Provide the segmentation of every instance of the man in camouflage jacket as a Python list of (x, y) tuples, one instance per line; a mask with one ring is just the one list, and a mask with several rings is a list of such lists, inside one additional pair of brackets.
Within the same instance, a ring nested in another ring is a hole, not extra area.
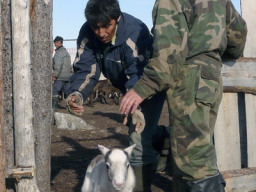
[(242, 56), (243, 51), (245, 44), (247, 31), (246, 24), (234, 7), (230, 0), (156, 0), (153, 12), (154, 53), (151, 62), (147, 65), (141, 78), (129, 92), (123, 98), (120, 105), (120, 109), (121, 113), (125, 114), (131, 111), (132, 113), (143, 100), (161, 91), (166, 91), (169, 109), (172, 162), (174, 181), (175, 187), (174, 191), (183, 192), (187, 191), (196, 192), (200, 191), (205, 192), (223, 192), (225, 183), (219, 172), (217, 166), (216, 153), (213, 142), (213, 133), (219, 105), (222, 98), (221, 59), (223, 56), (235, 58)]

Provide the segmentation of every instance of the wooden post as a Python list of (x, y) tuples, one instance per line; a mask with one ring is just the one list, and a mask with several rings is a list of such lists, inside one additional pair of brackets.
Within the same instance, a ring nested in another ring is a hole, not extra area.
[(256, 138), (255, 140), (256, 136), (256, 96), (254, 95), (247, 94), (246, 97), (246, 108), (247, 126), (247, 144), (248, 162), (248, 167), (256, 167)]
[[(246, 142), (246, 123), (244, 121), (248, 121), (249, 113), (245, 114), (245, 101), (241, 102), (241, 94), (251, 95), (251, 96), (255, 97), (255, 93), (256, 89), (255, 85), (256, 79), (256, 60), (255, 58), (241, 58), (237, 60), (225, 61), (222, 70), (222, 76), (224, 87), (224, 91), (228, 91), (223, 94), (222, 102), (219, 108), (218, 118), (216, 123), (214, 136), (219, 168), (222, 171), (237, 169), (241, 168), (241, 165), (247, 165), (247, 160), (246, 145), (243, 143)], [(246, 103), (253, 108), (252, 103)], [(252, 117), (253, 121), (256, 119)], [(245, 116), (247, 116), (247, 120), (246, 120)]]
[[(3, 75), (2, 70), (3, 72), (2, 52), (2, 26), (1, 28), (2, 21), (0, 16), (0, 190), (1, 192), (5, 192), (6, 191), (5, 184), (5, 166), (6, 168), (5, 161), (5, 150), (4, 133), (4, 124), (3, 105)], [(1, 8), (2, 8), (0, 3), (0, 14), (1, 12)], [(1, 0), (0, 2), (1, 4)]]
[[(246, 118), (247, 126), (247, 140), (248, 162), (248, 167), (256, 167), (256, 144), (255, 140), (256, 136), (256, 112), (255, 108), (256, 100), (256, 96), (250, 94), (246, 94), (245, 96), (246, 108), (246, 112), (247, 120)], [(256, 40), (255, 36), (256, 30), (255, 23), (256, 11), (255, 9), (256, 5), (256, 1), (254, 0), (241, 0), (241, 9), (243, 18), (245, 19), (247, 24), (248, 30), (247, 40), (244, 53), (244, 57), (251, 57), (255, 58), (256, 56)], [(254, 87), (256, 87), (256, 82), (254, 82)]]
[[(12, 55), (11, 22), (11, 0), (1, 0), (1, 37), (2, 42), (1, 46), (1, 50), (2, 54), (1, 58), (3, 65), (2, 64), (3, 76), (3, 90), (2, 94), (3, 94), (4, 128), (5, 152), (5, 167), (6, 171), (14, 166), (14, 161), (15, 163), (14, 156), (14, 128), (13, 105), (13, 70)], [(13, 192), (13, 182), (7, 179), (8, 183), (8, 187), (6, 191), (9, 192)], [(4, 177), (7, 178), (7, 175)]]
[(255, 36), (256, 32), (255, 22), (256, 10), (255, 11), (256, 1), (254, 0), (241, 0), (241, 10), (242, 16), (245, 20), (247, 24), (248, 32), (247, 36), (247, 40), (244, 52), (244, 57), (256, 57), (256, 40)]
[[(13, 81), (14, 89), (13, 93), (14, 109), (14, 117), (15, 139), (15, 151), (16, 165), (20, 166), (29, 167), (31, 166), (35, 168), (35, 147), (33, 127), (32, 121), (33, 119), (32, 103), (31, 72), (31, 57), (30, 53), (31, 49), (30, 34), (30, 18), (29, 16), (30, 0), (13, 0), (11, 4), (12, 12), (12, 36), (13, 58)], [(17, 187), (17, 192), (39, 192), (36, 181), (36, 176), (31, 179), (22, 179), (18, 182)]]
[(50, 192), (50, 177), (51, 171), (50, 167), (51, 151), (51, 137), (52, 115), (52, 109), (51, 88), (52, 84), (51, 80), (52, 68), (52, 53), (53, 41), (51, 27), (52, 29), (52, 1), (38, 0), (32, 0), (30, 8), (30, 16), (32, 32), (32, 64), (33, 82), (32, 87), (34, 103), (33, 107), (34, 117), (33, 121), (35, 136), (35, 140), (37, 144), (35, 148), (36, 160), (36, 166), (37, 168), (36, 173), (37, 183), (39, 188), (41, 192)]

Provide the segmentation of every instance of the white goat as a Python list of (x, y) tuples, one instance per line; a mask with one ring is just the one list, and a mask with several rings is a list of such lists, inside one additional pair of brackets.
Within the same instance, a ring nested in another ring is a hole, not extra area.
[(120, 149), (109, 149), (101, 145), (97, 145), (102, 154), (94, 158), (88, 166), (85, 177), (81, 192), (117, 192), (115, 191), (124, 192), (132, 192), (135, 186), (135, 176), (132, 167), (130, 166), (129, 159), (135, 144), (122, 150)]

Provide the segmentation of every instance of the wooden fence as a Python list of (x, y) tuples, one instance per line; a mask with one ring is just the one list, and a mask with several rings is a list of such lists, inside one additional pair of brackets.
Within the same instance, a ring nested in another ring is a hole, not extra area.
[(246, 167), (256, 167), (256, 153), (252, 153), (256, 150), (255, 140), (256, 134), (256, 62), (256, 58), (242, 58), (236, 61), (232, 61), (224, 62), (224, 65), (222, 69), (222, 73), (224, 86), (224, 93), (221, 105), (220, 106), (218, 117), (215, 129), (215, 142), (218, 158), (218, 165), (221, 171), (239, 169)]
[(232, 61), (224, 62), (222, 73), (224, 88), (224, 94), (220, 107), (214, 135), (219, 168), (223, 173), (227, 183), (226, 192), (247, 192), (256, 191), (256, 133), (256, 40), (255, 36), (256, 32), (255, 21), (256, 13), (255, 9), (256, 5), (256, 0), (241, 0), (241, 9), (243, 18), (247, 21), (248, 33), (246, 45), (244, 52), (244, 57), (236, 61)]
[[(51, 98), (52, 46), (52, 0), (0, 0), (0, 102), (0, 192), (11, 192), (15, 191), (22, 192), (34, 192), (38, 191), (45, 192), (50, 192), (50, 153), (51, 123), (52, 119), (51, 108)], [(17, 178), (20, 182), (15, 182)]]

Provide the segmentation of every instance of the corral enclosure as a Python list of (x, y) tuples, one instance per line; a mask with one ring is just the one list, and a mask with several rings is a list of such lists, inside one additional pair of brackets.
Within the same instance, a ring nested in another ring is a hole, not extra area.
[[(52, 0), (0, 0), (0, 37), (1, 41), (0, 52), (0, 87), (1, 91), (0, 108), (0, 191), (16, 191), (20, 192), (37, 191), (48, 192), (52, 189), (50, 185), (51, 161), (51, 124), (52, 120), (51, 101), (51, 84), (52, 30)], [(256, 4), (255, 0), (241, 0), (242, 17), (247, 21), (248, 29), (248, 38), (243, 58), (236, 61), (230, 61), (224, 62), (223, 71), (223, 76), (225, 91), (218, 118), (215, 135), (215, 142), (217, 150), (218, 162), (221, 171), (243, 170), (242, 168), (249, 168), (256, 167), (256, 98), (255, 94), (256, 82), (256, 52), (256, 40), (255, 36), (256, 30), (253, 20), (256, 16), (255, 9)], [(240, 190), (242, 186), (237, 186), (230, 176), (226, 177), (227, 184), (240, 191), (251, 191), (256, 190), (255, 185), (246, 182), (255, 179), (255, 172), (251, 171), (248, 175), (244, 174), (240, 179), (240, 184), (247, 183), (246, 189)], [(115, 111), (111, 113), (96, 112), (118, 122), (112, 126), (118, 126), (120, 122), (115, 117), (119, 114)], [(112, 143), (118, 146), (126, 143)], [(72, 151), (68, 158), (72, 158)], [(63, 169), (58, 166), (54, 169)], [(68, 138), (63, 139), (68, 143)], [(58, 138), (54, 138), (57, 143)], [(96, 138), (95, 142), (99, 142)]]

